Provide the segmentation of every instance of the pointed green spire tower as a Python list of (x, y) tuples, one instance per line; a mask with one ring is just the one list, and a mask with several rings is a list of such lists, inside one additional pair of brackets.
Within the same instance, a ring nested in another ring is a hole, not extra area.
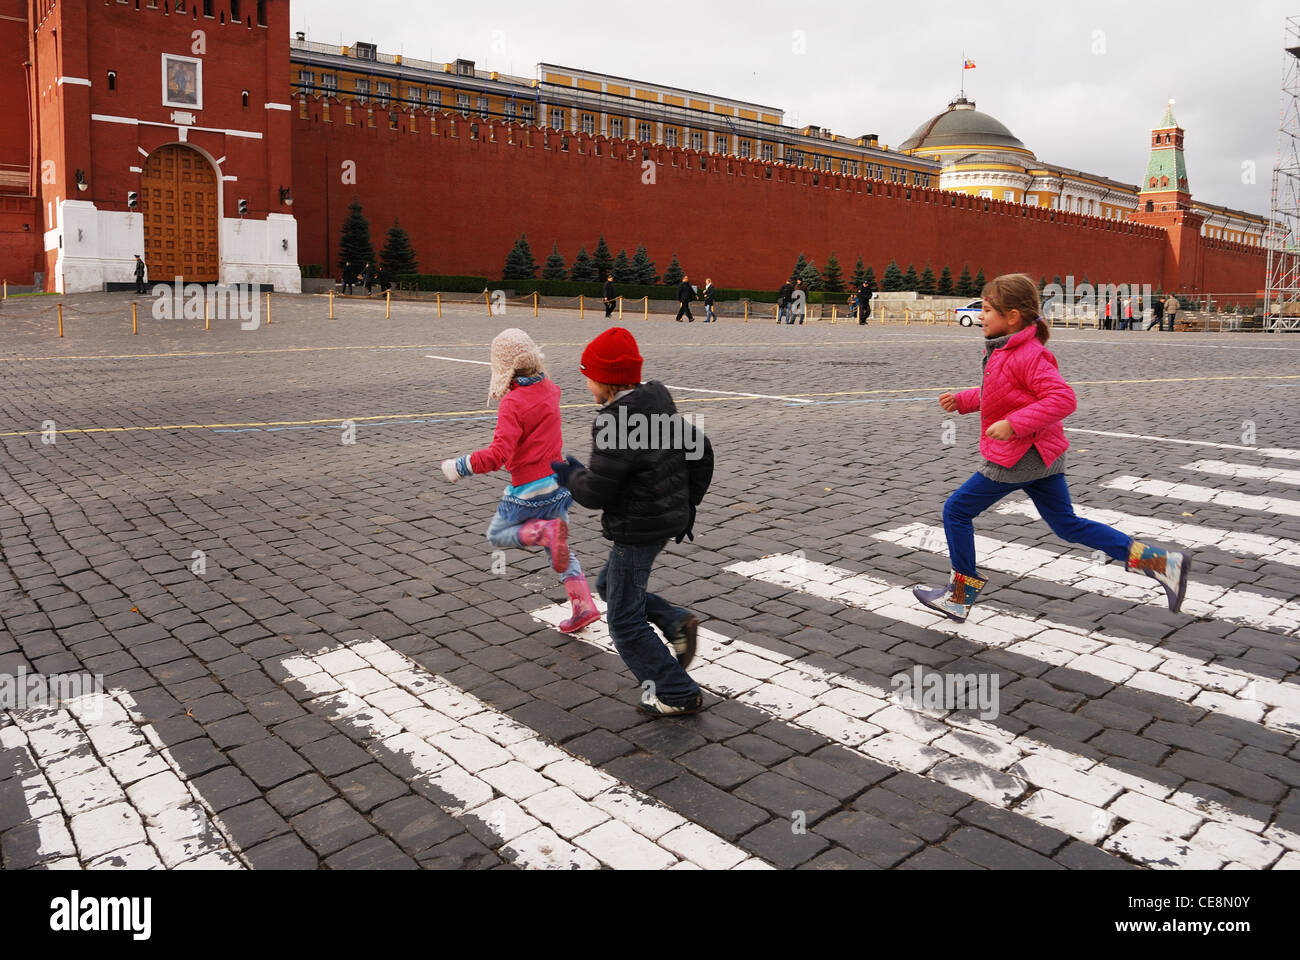
[(1159, 126), (1152, 130), (1149, 162), (1141, 186), (1139, 211), (1144, 212), (1162, 212), (1193, 209), (1184, 153), (1184, 131), (1178, 124), (1173, 114), (1175, 101), (1171, 98)]

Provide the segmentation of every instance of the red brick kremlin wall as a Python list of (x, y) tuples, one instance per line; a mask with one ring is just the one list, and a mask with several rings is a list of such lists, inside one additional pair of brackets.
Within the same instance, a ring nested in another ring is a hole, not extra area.
[[(302, 263), (325, 265), (327, 275), (336, 275), (337, 240), (354, 194), (363, 205), (377, 253), (395, 217), (410, 234), (423, 272), (500, 277), (506, 254), (524, 232), (540, 265), (556, 241), (569, 266), (583, 245), (590, 254), (602, 232), (613, 252), (644, 243), (661, 273), (675, 254), (694, 281), (710, 275), (718, 287), (775, 289), (802, 252), (821, 267), (833, 250), (848, 275), (860, 255), (880, 276), (890, 259), (959, 273), (965, 264), (990, 276), (1011, 271), (1119, 283), (1179, 284), (1179, 290), (1252, 293), (1263, 286), (1266, 259), (1262, 250), (1184, 235), (1176, 238), (1164, 229), (877, 181), (655, 146), (646, 147), (653, 162), (653, 183), (646, 183), (642, 143), (568, 134), (568, 151), (561, 150), (562, 134), (435, 113), (398, 114), (398, 130), (391, 130), (388, 111), (356, 109), (350, 126), (341, 103), (332, 101), (327, 123), (320, 98), (310, 98), (305, 119), (294, 104), (293, 147), (294, 181)], [(355, 164), (355, 185), (344, 177)]]

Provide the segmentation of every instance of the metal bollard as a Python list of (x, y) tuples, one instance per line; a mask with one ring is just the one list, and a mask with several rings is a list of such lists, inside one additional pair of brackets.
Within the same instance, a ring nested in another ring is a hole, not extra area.
[(334, 293), (331, 289), (329, 293), (329, 319), (335, 319), (334, 302)]
[(539, 297), (538, 292), (534, 290), (533, 301), (534, 313), (534, 317), (538, 317)]
[(271, 325), (272, 320), (271, 303), (271, 295), (269, 291), (266, 295), (266, 306), (267, 326)]
[(643, 298), (644, 312), (644, 319), (648, 321), (648, 295)]
[(61, 302), (57, 307), (58, 313), (58, 337), (62, 339), (64, 335), (63, 328), (63, 306)]
[(436, 292), (436, 296), (438, 315), (439, 319), (443, 318), (442, 317), (442, 305), (441, 296), (440, 292)]
[(135, 335), (138, 333), (137, 316), (137, 303), (133, 301), (132, 304), (132, 334)]
[(585, 318), (585, 296), (580, 294), (579, 301), (580, 299), (580, 320)]
[(484, 292), (485, 300), (485, 304), (488, 309), (489, 316), (492, 316), (492, 312), (490, 296), (490, 292), (486, 290)]
[(618, 299), (619, 307), (619, 321), (622, 322), (623, 320), (623, 299), (624, 299), (621, 295)]
[(210, 300), (205, 295), (204, 302), (205, 331), (210, 331)]
[(386, 319), (391, 319), (391, 290), (386, 292)]

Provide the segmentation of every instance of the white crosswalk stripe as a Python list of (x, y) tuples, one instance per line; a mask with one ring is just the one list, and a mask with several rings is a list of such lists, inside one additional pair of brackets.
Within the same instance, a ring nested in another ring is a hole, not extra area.
[(37, 708), (9, 713), (15, 724), (0, 730), (0, 749), (18, 748), (27, 762), (22, 785), (30, 820), (35, 823), (39, 839), (38, 855), (52, 868), (107, 868), (154, 869), (164, 868), (244, 869), (237, 849), (193, 784), (188, 780), (151, 725), (143, 722), (129, 693), (115, 690), (112, 695), (94, 694), (68, 699), (61, 708)]
[[(1133, 775), (1109, 765), (1013, 734), (990, 723), (944, 711), (920, 710), (893, 700), (892, 692), (758, 646), (703, 629), (691, 676), (703, 687), (794, 726), (815, 732), (874, 762), (930, 778), (971, 797), (1020, 814), (1089, 843), (1126, 854), (1154, 868), (1194, 865), (1244, 867), (1269, 857), (1262, 867), (1270, 866), (1290, 850), (1300, 850), (1300, 835), (1259, 821), (1248, 820), (1214, 802)], [(603, 619), (573, 636), (604, 650), (615, 650)], [(533, 617), (554, 627), (569, 613), (564, 605), (535, 610)], [(766, 569), (765, 559), (727, 568), (744, 576)], [(1131, 819), (1110, 808), (1123, 801), (1125, 810), (1142, 812), (1116, 833), (1117, 818)], [(1177, 823), (1160, 813), (1165, 807), (1191, 816)], [(1210, 827), (1238, 826), (1241, 837), (1213, 832)], [(1142, 799), (1158, 806), (1141, 806)]]
[[(1076, 503), (1074, 507), (1079, 516), (1121, 529), (1133, 537), (1157, 538), (1168, 543), (1194, 548), (1213, 548), (1229, 553), (1266, 558), (1271, 562), (1300, 567), (1300, 541), (1271, 537), (1263, 534), (1234, 531), (1080, 505)], [(997, 513), (1041, 519), (1036, 507), (1027, 499), (1003, 501), (994, 508)]]
[(1184, 466), (1183, 469), (1238, 479), (1261, 480), (1296, 485), (1300, 485), (1300, 470), (1293, 470), (1244, 464), (1235, 464), (1222, 461), (1202, 460)]
[(454, 817), (478, 819), (503, 841), (502, 855), (521, 867), (544, 869), (597, 869), (602, 865), (626, 869), (672, 869), (696, 866), (708, 869), (769, 869), (769, 865), (673, 812), (658, 802), (538, 736), (533, 730), (430, 672), (375, 638), (281, 660), (283, 670), (316, 697), (308, 705), (335, 724), (352, 726), (363, 733), (367, 750), (379, 758), (398, 756), (413, 769), (412, 782), (421, 788), (433, 788), (433, 799)]
[(1102, 484), (1103, 488), (1143, 494), (1178, 501), (1197, 503), (1210, 503), (1235, 508), (1289, 516), (1300, 516), (1300, 501), (1282, 498), (1241, 493), (1236, 491), (1227, 491), (1191, 484), (1141, 478), (1126, 475), (1117, 477)]
[[(1166, 606), (1165, 594), (1156, 582), (1117, 563), (1101, 563), (1095, 560), (1012, 543), (984, 536), (975, 536), (975, 543), (980, 569), (1021, 575), (1139, 603)], [(1260, 629), (1274, 629), (1293, 633), (1300, 629), (1300, 603), (1243, 590), (1189, 582), (1182, 612), (1190, 616), (1208, 617), (1238, 623)], [(943, 529), (922, 523), (914, 523), (873, 534), (877, 539), (907, 547), (940, 554), (947, 552)]]
[(1300, 687), (1232, 668), (1210, 665), (1206, 661), (1148, 643), (1055, 622), (1049, 618), (1027, 616), (981, 601), (962, 625), (919, 605), (910, 590), (873, 577), (789, 555), (777, 555), (727, 568), (731, 572), (858, 608), (886, 618), (930, 628), (989, 647), (999, 648), (1057, 666), (1100, 677), (1110, 682), (1156, 693), (1300, 737)]

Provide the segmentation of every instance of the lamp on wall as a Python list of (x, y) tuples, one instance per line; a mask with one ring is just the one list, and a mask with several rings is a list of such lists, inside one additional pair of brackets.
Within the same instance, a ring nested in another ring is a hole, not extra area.
[(88, 184), (86, 180), (85, 172), (81, 169), (77, 169), (75, 173), (75, 180), (78, 190), (83, 192), (88, 190)]
[(294, 201), (292, 197), (290, 188), (285, 186), (280, 186), (279, 191), (281, 204), (287, 206), (291, 207)]

